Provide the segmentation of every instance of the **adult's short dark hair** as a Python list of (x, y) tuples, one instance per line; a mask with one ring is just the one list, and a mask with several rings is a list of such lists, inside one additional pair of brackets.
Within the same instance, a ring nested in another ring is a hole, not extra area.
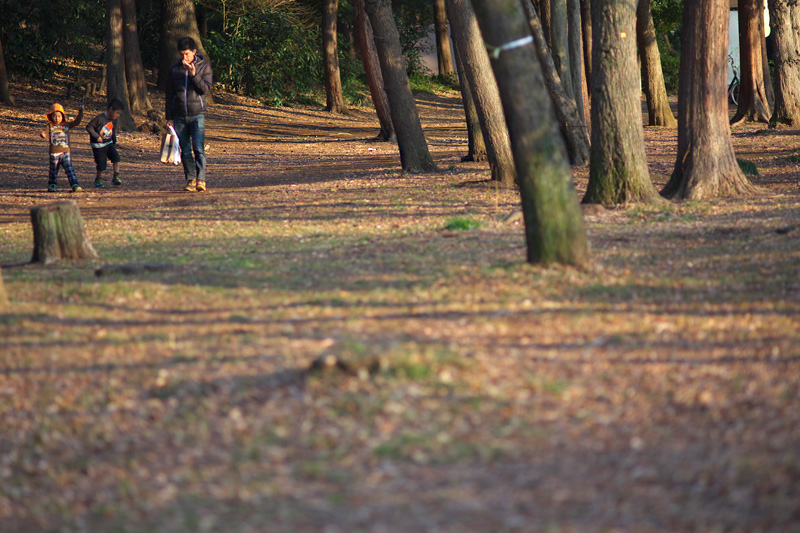
[(177, 47), (178, 51), (193, 50), (197, 49), (196, 44), (193, 38), (186, 36), (188, 37), (182, 37), (178, 39), (177, 43)]
[(114, 110), (122, 110), (126, 109), (124, 104), (121, 100), (117, 98), (112, 98), (108, 103), (108, 108)]

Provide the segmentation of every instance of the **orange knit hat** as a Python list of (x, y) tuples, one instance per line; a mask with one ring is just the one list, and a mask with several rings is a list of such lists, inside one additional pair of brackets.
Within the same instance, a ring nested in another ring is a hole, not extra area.
[(46, 116), (48, 120), (52, 123), (54, 123), (52, 116), (55, 112), (60, 112), (66, 122), (66, 114), (62, 105), (58, 103), (53, 103), (49, 111)]

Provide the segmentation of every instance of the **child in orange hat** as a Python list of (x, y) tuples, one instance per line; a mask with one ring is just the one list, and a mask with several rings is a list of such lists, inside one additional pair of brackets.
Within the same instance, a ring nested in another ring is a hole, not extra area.
[(63, 106), (58, 103), (54, 103), (47, 114), (48, 128), (41, 132), (41, 137), (49, 140), (49, 152), (50, 156), (48, 192), (57, 192), (57, 177), (59, 166), (63, 166), (67, 175), (72, 192), (80, 192), (84, 190), (80, 187), (72, 164), (69, 143), (69, 130), (79, 125), (83, 118), (84, 106), (80, 105), (78, 115), (73, 121), (68, 122)]

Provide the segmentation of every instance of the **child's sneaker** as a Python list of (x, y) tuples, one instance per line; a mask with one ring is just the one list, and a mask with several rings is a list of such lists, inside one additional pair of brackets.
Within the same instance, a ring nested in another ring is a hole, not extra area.
[(96, 178), (94, 182), (94, 186), (97, 188), (102, 188), (104, 187), (104, 183), (102, 179), (103, 178)]
[(52, 193), (57, 192), (57, 188), (56, 184), (52, 183), (50, 184), (48, 184), (48, 188), (47, 190)]
[(74, 185), (72, 188), (72, 192), (75, 193), (84, 192), (84, 189), (78, 185)]
[(205, 192), (206, 190), (206, 185), (205, 181), (197, 180), (196, 185), (196, 190), (199, 192)]
[(122, 182), (119, 176), (119, 174), (114, 174), (114, 175), (111, 182), (113, 186), (121, 186), (122, 184)]
[(194, 179), (190, 180), (188, 180), (186, 185), (184, 188), (185, 191), (189, 191), (193, 192), (196, 191), (197, 187), (197, 181)]

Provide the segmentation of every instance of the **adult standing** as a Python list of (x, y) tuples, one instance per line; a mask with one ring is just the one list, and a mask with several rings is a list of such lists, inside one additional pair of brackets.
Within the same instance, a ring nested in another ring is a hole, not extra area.
[(196, 42), (190, 37), (183, 37), (178, 40), (177, 47), (182, 59), (170, 67), (165, 93), (165, 115), (168, 127), (173, 125), (178, 136), (186, 182), (185, 191), (206, 192), (206, 158), (204, 149), (206, 95), (212, 88), (212, 72), (210, 64), (197, 51)]

